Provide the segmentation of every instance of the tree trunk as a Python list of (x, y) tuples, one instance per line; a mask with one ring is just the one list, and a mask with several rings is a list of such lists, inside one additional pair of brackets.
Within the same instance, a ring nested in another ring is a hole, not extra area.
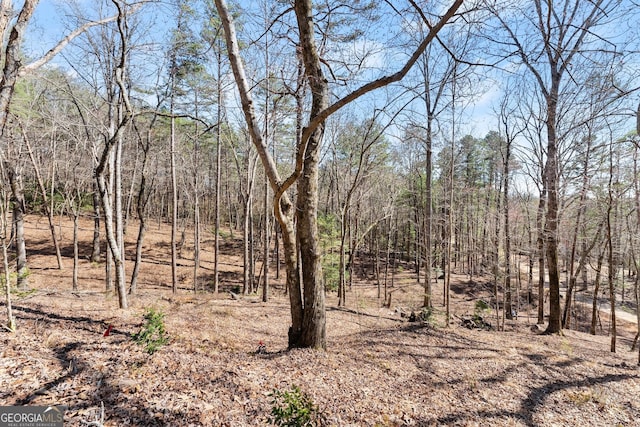
[(545, 220), (544, 232), (546, 248), (546, 257), (549, 279), (549, 321), (545, 334), (560, 333), (562, 328), (561, 319), (560, 282), (558, 263), (558, 195), (558, 151), (556, 133), (556, 119), (558, 92), (560, 81), (560, 76), (552, 72), (552, 89), (547, 98), (547, 120), (546, 124), (547, 136), (547, 163), (545, 167), (545, 177), (547, 192), (547, 212)]
[[(244, 296), (250, 294), (251, 288), (250, 278), (251, 262), (250, 258), (251, 254), (250, 248), (251, 242), (250, 232), (251, 210), (251, 192), (249, 191), (244, 197), (243, 222), (243, 276), (243, 288), (242, 292)], [(250, 185), (248, 181), (246, 185)]]
[(113, 227), (114, 219), (111, 197), (108, 190), (108, 185), (102, 172), (98, 179), (98, 183), (101, 196), (103, 212), (104, 212), (107, 241), (116, 274), (116, 287), (118, 295), (120, 308), (125, 309), (128, 307), (125, 288), (125, 280), (121, 249), (116, 237), (116, 232)]
[[(200, 265), (200, 231), (201, 226), (200, 221), (200, 215), (199, 196), (196, 189), (194, 196), (194, 256), (193, 279), (193, 288), (195, 294), (198, 290), (198, 277)], [(197, 189), (197, 182), (195, 185)]]
[(215, 195), (214, 210), (215, 208), (214, 229), (214, 270), (213, 277), (215, 294), (219, 293), (219, 257), (220, 221), (220, 202), (221, 180), (221, 143), (222, 107), (222, 89), (221, 85), (222, 77), (222, 50), (221, 41), (219, 38), (216, 52), (217, 64), (217, 85), (216, 90), (217, 108), (216, 110), (218, 126), (216, 128), (215, 138), (216, 142), (216, 172)]
[(425, 215), (425, 228), (424, 232), (425, 246), (424, 254), (425, 262), (425, 274), (423, 306), (426, 308), (431, 308), (433, 304), (432, 301), (432, 286), (431, 282), (432, 272), (432, 230), (433, 218), (432, 173), (432, 137), (433, 133), (432, 128), (432, 115), (428, 113), (427, 122), (426, 151), (425, 176), (425, 194), (426, 198)]
[(78, 290), (78, 279), (79, 257), (78, 237), (79, 219), (81, 207), (81, 196), (82, 195), (78, 194), (78, 206), (76, 207), (71, 206), (75, 202), (72, 200), (70, 200), (70, 204), (72, 210), (73, 216), (73, 263), (72, 284), (72, 288), (74, 291)]
[[(270, 252), (269, 207), (269, 183), (267, 177), (265, 176), (263, 191), (264, 195), (263, 208), (264, 212), (263, 235), (263, 257), (262, 261), (263, 269), (262, 298), (262, 302), (267, 302), (269, 295), (269, 270)], [(264, 125), (263, 130), (266, 148), (268, 148), (270, 136), (270, 125), (269, 127), (270, 108), (269, 110), (271, 100), (270, 95), (270, 81), (271, 77), (270, 73), (269, 54), (269, 37), (265, 35), (264, 45), (265, 63), (265, 82)], [(265, 28), (269, 28), (269, 22), (265, 22)], [(273, 148), (275, 151), (275, 142)]]
[(270, 252), (270, 227), (269, 214), (270, 216), (269, 207), (269, 189), (268, 182), (265, 178), (264, 193), (264, 207), (263, 242), (263, 272), (262, 295), (262, 301), (267, 302), (269, 298), (269, 274)]
[[(304, 296), (304, 308), (301, 340), (299, 346), (326, 349), (325, 291), (322, 281), (321, 256), (318, 244), (317, 213), (318, 195), (318, 167), (320, 147), (324, 131), (324, 120), (320, 120), (311, 133), (303, 132), (302, 142), (306, 144), (303, 169), (298, 181), (298, 219), (297, 228), (300, 250)], [(306, 77), (312, 93), (312, 102), (309, 117), (310, 121), (315, 120), (319, 113), (327, 109), (329, 96), (327, 80), (324, 78), (320, 61), (315, 42), (312, 4), (311, 0), (295, 1), (294, 10), (296, 15)]]
[(602, 266), (606, 249), (606, 246), (609, 246), (607, 241), (607, 245), (601, 250), (597, 260), (597, 264), (595, 270), (594, 289), (593, 293), (592, 308), (592, 313), (590, 329), (590, 334), (595, 336), (596, 332), (596, 325), (598, 317), (598, 294), (600, 290), (600, 286)]
[(504, 230), (505, 276), (504, 282), (505, 288), (505, 301), (504, 314), (506, 319), (513, 320), (515, 316), (512, 299), (511, 266), (511, 242), (510, 221), (509, 198), (510, 169), (511, 147), (511, 141), (507, 140), (505, 144), (506, 154), (505, 152), (503, 167), (504, 167), (503, 176), (503, 198)]
[[(118, 263), (114, 263), (116, 270), (116, 283), (118, 295), (120, 299), (126, 299), (126, 278), (125, 269), (126, 259), (124, 235), (125, 235), (124, 224), (124, 209), (122, 189), (123, 189), (122, 172), (122, 157), (124, 141), (123, 133), (119, 132), (116, 139), (115, 152), (115, 160), (113, 172), (114, 176), (114, 191), (113, 195), (114, 205), (115, 233), (116, 243), (118, 246), (120, 254), (120, 259)], [(118, 112), (119, 116), (118, 119), (121, 123), (123, 111), (120, 108)]]
[(0, 244), (2, 247), (2, 260), (4, 273), (2, 278), (4, 283), (5, 291), (5, 301), (7, 316), (7, 326), (9, 330), (15, 332), (16, 330), (16, 324), (13, 314), (11, 294), (11, 288), (9, 260), (7, 248), (7, 236), (8, 232), (7, 217), (7, 212), (8, 204), (5, 191), (2, 191), (2, 197), (0, 200), (1, 205), (0, 206)]
[[(617, 181), (614, 177), (613, 143), (611, 142), (609, 146), (609, 170), (608, 193), (608, 201), (606, 221), (607, 229), (608, 259), (608, 274), (610, 317), (610, 337), (611, 335), (610, 351), (616, 353), (616, 340), (617, 336), (616, 323), (616, 311), (615, 279), (617, 267), (617, 245), (614, 245), (614, 235), (615, 225), (614, 221), (617, 222), (617, 206), (614, 207), (614, 200), (618, 200), (614, 195), (614, 180)], [(612, 211), (615, 209), (616, 216), (612, 219)]]
[(322, 128), (310, 139), (303, 173), (298, 185), (298, 201), (297, 205), (298, 213), (297, 231), (300, 244), (300, 251), (304, 297), (303, 331), (298, 344), (303, 347), (320, 348), (326, 348), (325, 290), (322, 281), (321, 256), (318, 244), (317, 213), (317, 169), (320, 142), (322, 137)]
[(609, 215), (607, 222), (608, 244), (609, 247), (608, 256), (608, 272), (610, 316), (610, 351), (614, 353), (616, 352), (616, 340), (617, 336), (616, 321), (616, 311), (615, 279), (614, 250), (612, 238), (613, 239), (611, 227), (611, 220)]
[(21, 174), (17, 168), (9, 162), (5, 162), (5, 169), (7, 173), (11, 188), (12, 194), (11, 200), (12, 204), (12, 214), (15, 244), (16, 250), (17, 276), (17, 287), (22, 290), (28, 289), (28, 273), (26, 249), (24, 230), (25, 203), (22, 180)]
[[(135, 260), (130, 282), (129, 294), (135, 295), (137, 291), (137, 282), (142, 261), (142, 254), (144, 238), (147, 226), (146, 220), (147, 214), (147, 206), (149, 199), (151, 193), (147, 187), (147, 165), (151, 139), (151, 125), (147, 130), (146, 141), (143, 142), (142, 138), (139, 139), (143, 152), (143, 156), (140, 171), (140, 181), (138, 190), (136, 208), (139, 224), (136, 242)], [(155, 123), (156, 117), (155, 115), (150, 124)]]
[(135, 295), (137, 292), (137, 281), (139, 276), (139, 272), (142, 261), (142, 253), (145, 233), (146, 231), (146, 219), (144, 215), (139, 217), (139, 224), (138, 233), (136, 241), (136, 245), (135, 260), (131, 277), (131, 281), (129, 291), (130, 294)]
[(349, 198), (349, 193), (341, 212), (340, 224), (341, 226), (341, 237), (339, 249), (339, 263), (338, 300), (338, 306), (344, 306), (346, 302), (346, 280), (345, 273), (347, 265), (346, 258), (347, 232), (349, 228), (349, 220), (347, 217)]
[[(121, 189), (117, 186), (122, 183), (119, 177), (121, 164), (118, 160), (121, 156), (113, 154), (113, 149), (121, 150), (124, 130), (132, 117), (132, 111), (124, 79), (126, 67), (127, 50), (126, 13), (118, 4), (118, 30), (120, 38), (119, 52), (121, 56), (117, 60), (117, 65), (114, 70), (114, 79), (118, 88), (117, 95), (112, 100), (118, 102), (113, 108), (117, 108), (115, 119), (110, 108), (109, 127), (109, 134), (96, 168), (97, 179), (105, 221), (105, 227), (107, 240), (116, 273), (116, 287), (118, 295), (119, 308), (124, 309), (128, 307), (126, 288), (126, 282), (124, 266), (124, 250), (122, 212), (121, 193)], [(110, 179), (114, 178), (114, 190), (107, 182), (107, 174)], [(114, 215), (116, 228), (114, 231)], [(111, 160), (115, 158), (115, 164)]]
[(540, 196), (536, 216), (536, 220), (537, 238), (536, 243), (538, 258), (538, 309), (537, 324), (544, 324), (545, 288), (545, 256), (544, 223), (544, 214), (546, 207), (546, 184), (543, 183), (543, 185)]
[(174, 110), (174, 81), (176, 77), (172, 76), (171, 114), (172, 114), (170, 121), (170, 163), (172, 207), (171, 214), (171, 268), (172, 292), (176, 293), (178, 289), (177, 264), (177, 238), (178, 216), (178, 202), (175, 152), (176, 150), (176, 137)]
[(573, 293), (577, 280), (577, 278), (581, 271), (586, 271), (586, 265), (590, 253), (600, 239), (599, 238), (605, 222), (601, 222), (598, 227), (596, 234), (589, 246), (584, 248), (580, 257), (577, 269), (571, 272), (568, 286), (566, 296), (565, 306), (563, 316), (563, 326), (568, 328), (571, 317), (571, 306), (573, 297)]
[(92, 195), (94, 227), (92, 243), (92, 250), (90, 258), (91, 262), (95, 263), (99, 263), (101, 254), (100, 239), (100, 196), (97, 181), (97, 177), (94, 176), (92, 186), (93, 188)]

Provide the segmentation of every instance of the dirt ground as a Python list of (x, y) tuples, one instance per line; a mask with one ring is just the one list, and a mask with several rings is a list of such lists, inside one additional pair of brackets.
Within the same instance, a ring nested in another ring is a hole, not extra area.
[[(71, 292), (72, 254), (71, 223), (60, 219), (64, 270), (57, 269), (45, 218), (29, 217), (27, 229), (31, 292), (13, 294), (18, 333), (0, 332), (0, 405), (66, 405), (65, 426), (80, 426), (103, 418), (103, 426), (264, 426), (273, 406), (271, 392), (296, 386), (310, 397), (331, 426), (640, 426), (640, 371), (637, 365), (638, 353), (628, 351), (636, 326), (620, 320), (616, 354), (610, 352), (607, 314), (602, 314), (603, 329), (597, 337), (571, 330), (560, 336), (543, 336), (535, 325), (535, 313), (521, 312), (518, 320), (507, 322), (504, 332), (462, 328), (459, 318), (472, 314), (476, 300), (489, 297), (490, 287), (461, 275), (452, 278), (452, 325), (445, 326), (442, 305), (442, 284), (434, 284), (436, 308), (432, 322), (410, 322), (399, 314), (421, 305), (422, 289), (406, 270), (395, 277), (391, 308), (382, 307), (374, 282), (357, 280), (347, 295), (347, 307), (337, 307), (337, 295), (327, 294), (328, 351), (287, 350), (288, 302), (277, 279), (270, 302), (262, 303), (258, 294), (234, 299), (228, 291), (242, 284), (241, 241), (227, 236), (222, 243), (221, 292), (215, 296), (210, 290), (213, 267), (213, 235), (205, 233), (199, 283), (203, 291), (193, 294), (193, 258), (189, 232), (180, 259), (180, 292), (172, 294), (168, 225), (153, 224), (147, 236), (138, 293), (130, 298), (130, 309), (118, 310), (116, 296), (104, 293), (104, 265), (87, 261), (91, 222), (83, 220), (79, 291)], [(130, 337), (140, 330), (146, 308), (163, 311), (170, 341), (150, 356)], [(128, 228), (128, 258), (132, 257), (137, 226)], [(488, 312), (485, 319), (495, 324), (494, 314)], [(262, 341), (266, 351), (255, 352)], [(111, 334), (103, 336), (110, 324)]]

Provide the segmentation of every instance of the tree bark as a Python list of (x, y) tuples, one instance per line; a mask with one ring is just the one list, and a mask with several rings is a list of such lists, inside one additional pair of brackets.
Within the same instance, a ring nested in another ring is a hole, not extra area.
[[(610, 316), (610, 351), (616, 353), (616, 340), (617, 336), (616, 323), (616, 288), (615, 284), (617, 265), (617, 244), (614, 245), (614, 236), (615, 224), (617, 221), (617, 206), (613, 204), (617, 202), (617, 197), (614, 197), (614, 163), (613, 142), (611, 141), (609, 145), (609, 170), (608, 193), (608, 201), (606, 221), (608, 252), (608, 277)], [(612, 218), (612, 213), (615, 209), (615, 216)], [(619, 182), (616, 176), (615, 182)]]
[(97, 182), (97, 178), (98, 177), (94, 176), (92, 185), (93, 189), (92, 193), (93, 213), (94, 227), (92, 243), (92, 250), (90, 258), (91, 262), (98, 263), (100, 260), (101, 255), (100, 238), (100, 195)]
[(78, 290), (78, 278), (79, 258), (78, 235), (78, 223), (80, 211), (80, 207), (76, 208), (78, 209), (74, 209), (73, 216), (73, 265), (72, 284), (72, 288), (74, 291)]
[(171, 101), (170, 138), (170, 166), (172, 207), (171, 212), (171, 266), (172, 292), (176, 293), (178, 288), (177, 267), (177, 238), (178, 216), (178, 203), (177, 184), (175, 152), (176, 152), (176, 136), (174, 110), (174, 106), (175, 76), (172, 75)]
[(591, 335), (596, 335), (596, 325), (598, 317), (598, 295), (600, 288), (602, 265), (604, 260), (604, 256), (608, 245), (608, 241), (604, 248), (600, 252), (597, 261), (595, 272), (594, 287), (592, 303), (592, 312), (590, 330)]
[(546, 250), (546, 257), (549, 279), (549, 320), (545, 333), (551, 334), (560, 332), (562, 328), (561, 318), (560, 283), (558, 264), (558, 219), (559, 215), (558, 208), (558, 154), (556, 126), (557, 101), (560, 82), (560, 75), (552, 71), (552, 87), (551, 92), (547, 98), (547, 119), (546, 123), (547, 137), (547, 163), (545, 169), (545, 178), (547, 190), (547, 213), (545, 219), (544, 233)]
[(10, 272), (8, 252), (7, 250), (8, 242), (7, 236), (8, 234), (7, 217), (8, 203), (6, 194), (3, 190), (1, 193), (0, 206), (0, 244), (2, 247), (2, 252), (3, 278), (5, 290), (5, 303), (7, 315), (7, 326), (9, 330), (15, 332), (16, 330), (16, 325), (13, 313), (11, 293), (11, 289)]
[(511, 241), (510, 220), (509, 197), (510, 171), (511, 145), (511, 141), (507, 135), (507, 141), (505, 141), (505, 151), (503, 167), (503, 199), (504, 229), (505, 275), (504, 281), (505, 291), (505, 301), (504, 314), (507, 320), (514, 320), (514, 313), (512, 297), (511, 268)]
[(9, 162), (5, 162), (5, 169), (7, 173), (12, 193), (11, 201), (12, 203), (12, 216), (16, 251), (17, 281), (17, 287), (23, 290), (28, 288), (28, 273), (26, 247), (24, 229), (24, 217), (26, 208), (21, 174), (17, 168)]
[[(425, 274), (423, 306), (426, 308), (432, 308), (432, 240), (433, 211), (432, 180), (432, 163), (433, 115), (428, 111), (427, 124), (426, 147), (425, 178), (425, 195), (426, 199), (425, 214), (425, 228), (424, 232), (425, 244)], [(430, 105), (427, 102), (427, 107)]]
[[(218, 126), (216, 128), (215, 138), (216, 142), (216, 173), (215, 196), (214, 207), (215, 211), (214, 224), (214, 270), (213, 277), (215, 294), (219, 293), (219, 258), (220, 222), (220, 203), (221, 181), (221, 158), (222, 151), (221, 147), (222, 103), (222, 50), (221, 41), (219, 38), (216, 53), (217, 72), (216, 87), (216, 101), (217, 103), (216, 114)], [(231, 223), (231, 218), (228, 219)]]

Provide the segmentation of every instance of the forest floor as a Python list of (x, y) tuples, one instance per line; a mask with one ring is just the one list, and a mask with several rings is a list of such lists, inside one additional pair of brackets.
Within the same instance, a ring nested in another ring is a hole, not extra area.
[[(638, 353), (628, 351), (637, 327), (620, 319), (618, 325), (617, 353), (611, 353), (607, 314), (602, 312), (597, 336), (571, 330), (559, 335), (541, 335), (544, 325), (535, 326), (535, 310), (521, 310), (518, 320), (506, 321), (504, 331), (469, 329), (461, 326), (461, 317), (473, 315), (477, 299), (490, 299), (490, 284), (461, 275), (451, 276), (452, 324), (445, 326), (442, 304), (442, 284), (434, 284), (436, 310), (430, 322), (410, 322), (400, 314), (421, 306), (422, 286), (405, 270), (395, 275), (391, 308), (383, 308), (373, 281), (359, 278), (347, 295), (347, 307), (338, 307), (335, 293), (327, 294), (327, 351), (287, 349), (288, 303), (278, 279), (267, 304), (256, 295), (234, 299), (229, 292), (242, 283), (241, 240), (226, 237), (221, 246), (222, 291), (216, 296), (208, 289), (213, 268), (211, 233), (204, 239), (200, 283), (206, 290), (193, 294), (192, 262), (188, 236), (180, 263), (180, 291), (171, 293), (169, 226), (156, 224), (148, 232), (138, 292), (126, 310), (118, 310), (116, 296), (104, 294), (104, 264), (92, 264), (83, 256), (79, 267), (80, 291), (71, 292), (72, 254), (71, 223), (61, 220), (64, 269), (58, 270), (45, 218), (29, 217), (27, 231), (31, 291), (13, 294), (18, 333), (0, 332), (0, 405), (66, 405), (65, 426), (81, 426), (104, 417), (103, 426), (265, 426), (272, 407), (273, 390), (287, 391), (296, 386), (310, 397), (330, 426), (640, 426), (640, 370), (637, 365)], [(142, 327), (145, 308), (163, 311), (170, 342), (151, 355), (131, 339)], [(92, 224), (82, 222), (81, 254), (88, 254)], [(136, 228), (129, 228), (127, 252), (132, 257)], [(484, 318), (495, 325), (495, 314), (489, 310)], [(262, 341), (267, 351), (255, 352)], [(114, 326), (109, 336), (103, 336), (109, 325)]]

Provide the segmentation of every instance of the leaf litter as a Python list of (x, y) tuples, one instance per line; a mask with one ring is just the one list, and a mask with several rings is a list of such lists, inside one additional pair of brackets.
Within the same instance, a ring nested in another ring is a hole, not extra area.
[[(99, 418), (103, 406), (104, 426), (264, 426), (271, 409), (269, 393), (297, 386), (308, 395), (324, 414), (329, 426), (635, 426), (640, 418), (640, 378), (636, 354), (628, 351), (636, 326), (619, 322), (618, 353), (609, 353), (609, 337), (566, 330), (563, 336), (547, 336), (531, 330), (535, 318), (507, 321), (506, 331), (470, 330), (455, 322), (445, 327), (442, 313), (437, 312), (435, 324), (410, 323), (392, 308), (381, 307), (376, 295), (377, 288), (368, 282), (357, 282), (347, 296), (347, 307), (336, 307), (334, 294), (328, 294), (327, 326), (328, 350), (287, 349), (288, 302), (278, 283), (268, 304), (253, 296), (232, 299), (228, 294), (192, 293), (184, 286), (175, 296), (162, 278), (170, 266), (144, 263), (139, 294), (131, 299), (131, 309), (117, 310), (117, 299), (102, 292), (101, 267), (85, 262), (81, 270), (83, 292), (70, 292), (70, 270), (51, 271), (54, 255), (31, 256), (31, 286), (38, 291), (14, 302), (18, 333), (0, 332), (0, 405), (66, 405), (65, 425), (80, 426)], [(169, 342), (150, 355), (130, 338), (140, 330), (145, 309), (152, 307), (164, 313)], [(406, 286), (394, 303), (406, 307), (418, 307), (421, 299), (421, 286), (399, 276), (397, 286)], [(454, 293), (451, 300), (453, 312), (461, 316), (473, 314), (473, 299)], [(169, 233), (158, 233), (146, 243), (150, 253)], [(237, 259), (230, 256), (222, 261), (232, 271), (242, 271)], [(186, 277), (191, 270), (187, 257), (182, 264)], [(464, 282), (465, 276), (457, 276), (452, 280)]]

